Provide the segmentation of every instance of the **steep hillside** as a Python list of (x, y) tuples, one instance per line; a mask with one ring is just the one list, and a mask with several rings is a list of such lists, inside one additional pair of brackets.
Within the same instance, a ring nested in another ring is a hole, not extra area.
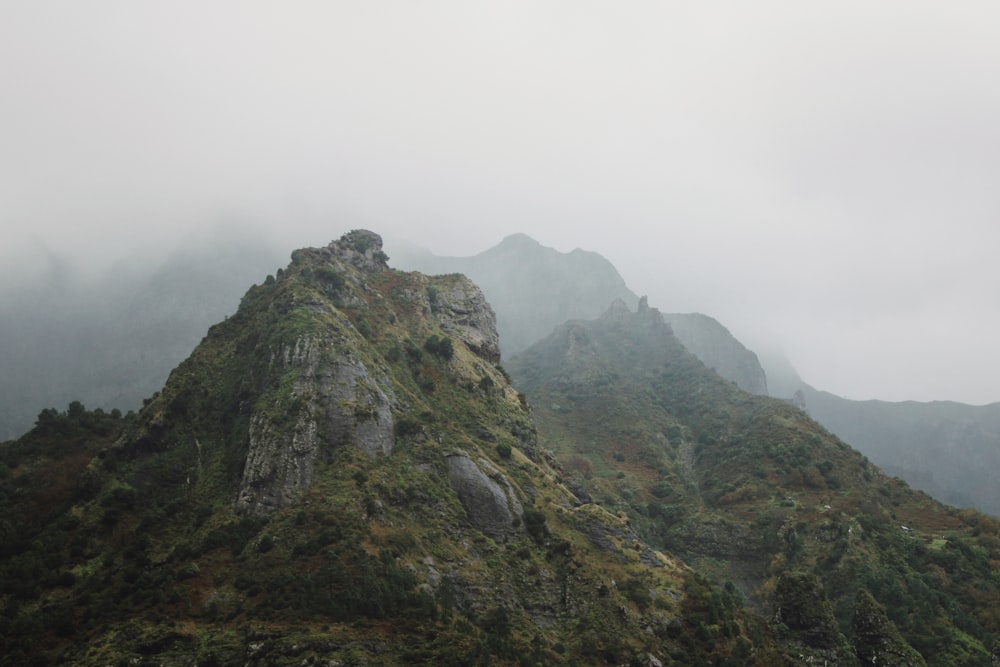
[(167, 664), (171, 665), (434, 664), (774, 664), (776, 645), (767, 625), (744, 611), (735, 590), (716, 588), (673, 557), (648, 547), (627, 519), (589, 501), (584, 489), (564, 482), (538, 441), (525, 399), (513, 389), (501, 367), (493, 313), (478, 289), (462, 275), (429, 277), (388, 269), (378, 236), (358, 230), (323, 248), (297, 250), (289, 266), (248, 291), (235, 314), (214, 327), (135, 417), (86, 410), (76, 402), (65, 412), (43, 411), (29, 434), (0, 448), (0, 661), (4, 664)]
[(619, 302), (598, 320), (569, 322), (507, 364), (516, 383), (530, 398), (542, 446), (555, 452), (560, 465), (606, 509), (625, 513), (639, 534), (654, 546), (671, 551), (727, 589), (739, 592), (762, 617), (770, 619), (791, 664), (898, 664), (989, 665), (1000, 629), (1000, 526), (989, 517), (944, 506), (889, 476), (788, 403), (746, 393), (719, 378), (683, 347), (655, 309), (642, 307), (635, 313)]

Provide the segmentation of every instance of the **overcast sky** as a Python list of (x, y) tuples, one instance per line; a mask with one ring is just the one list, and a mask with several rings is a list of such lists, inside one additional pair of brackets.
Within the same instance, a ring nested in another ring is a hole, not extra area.
[(287, 246), (320, 245), (356, 226), (412, 240), (440, 254), (473, 255), (520, 231), (564, 252), (577, 247), (601, 252), (617, 266), (631, 287), (665, 312), (708, 312), (753, 348), (769, 342), (783, 350), (808, 383), (851, 398), (1000, 401), (1000, 51), (1000, 4), (992, 1), (686, 2), (377, 2), (182, 2), (1, 0), (0, 5), (0, 210), (7, 267), (33, 242), (95, 263), (176, 243), (190, 228), (224, 219), (255, 220)]

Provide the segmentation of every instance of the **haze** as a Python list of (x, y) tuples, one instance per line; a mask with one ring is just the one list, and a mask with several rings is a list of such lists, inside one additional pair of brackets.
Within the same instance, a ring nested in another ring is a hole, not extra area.
[(519, 2), (5, 2), (0, 8), (0, 199), (4, 289), (18, 290), (30, 279), (40, 248), (68, 257), (92, 274), (127, 258), (153, 262), (200, 228), (226, 219), (261, 230), (284, 249), (323, 244), (359, 226), (425, 246), (438, 254), (474, 255), (518, 231), (565, 252), (577, 247), (599, 252), (616, 264), (631, 288), (663, 311), (710, 313), (753, 349), (780, 348), (809, 384), (851, 398), (999, 401), (1000, 276), (995, 255), (1000, 244), (1000, 40), (1000, 6), (990, 2), (683, 3)]

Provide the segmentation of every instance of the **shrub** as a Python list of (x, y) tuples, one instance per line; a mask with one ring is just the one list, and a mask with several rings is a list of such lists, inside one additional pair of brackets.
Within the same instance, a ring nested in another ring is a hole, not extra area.
[(543, 512), (534, 508), (526, 508), (523, 515), (523, 519), (526, 530), (531, 538), (537, 543), (541, 544), (547, 536), (548, 532), (545, 516)]
[(446, 360), (452, 359), (454, 353), (454, 349), (452, 340), (446, 336), (431, 335), (426, 340), (424, 344), (424, 349), (439, 358)]

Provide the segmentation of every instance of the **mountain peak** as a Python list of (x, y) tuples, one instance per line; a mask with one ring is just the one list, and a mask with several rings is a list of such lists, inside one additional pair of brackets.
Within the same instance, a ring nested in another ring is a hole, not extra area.
[(527, 248), (538, 248), (543, 247), (537, 240), (524, 233), (515, 233), (505, 237), (497, 247), (506, 247), (522, 249)]
[(367, 272), (374, 272), (388, 269), (388, 256), (382, 251), (383, 245), (382, 237), (376, 233), (362, 229), (357, 229), (344, 234), (339, 240), (331, 242), (327, 247), (335, 256), (361, 270)]

